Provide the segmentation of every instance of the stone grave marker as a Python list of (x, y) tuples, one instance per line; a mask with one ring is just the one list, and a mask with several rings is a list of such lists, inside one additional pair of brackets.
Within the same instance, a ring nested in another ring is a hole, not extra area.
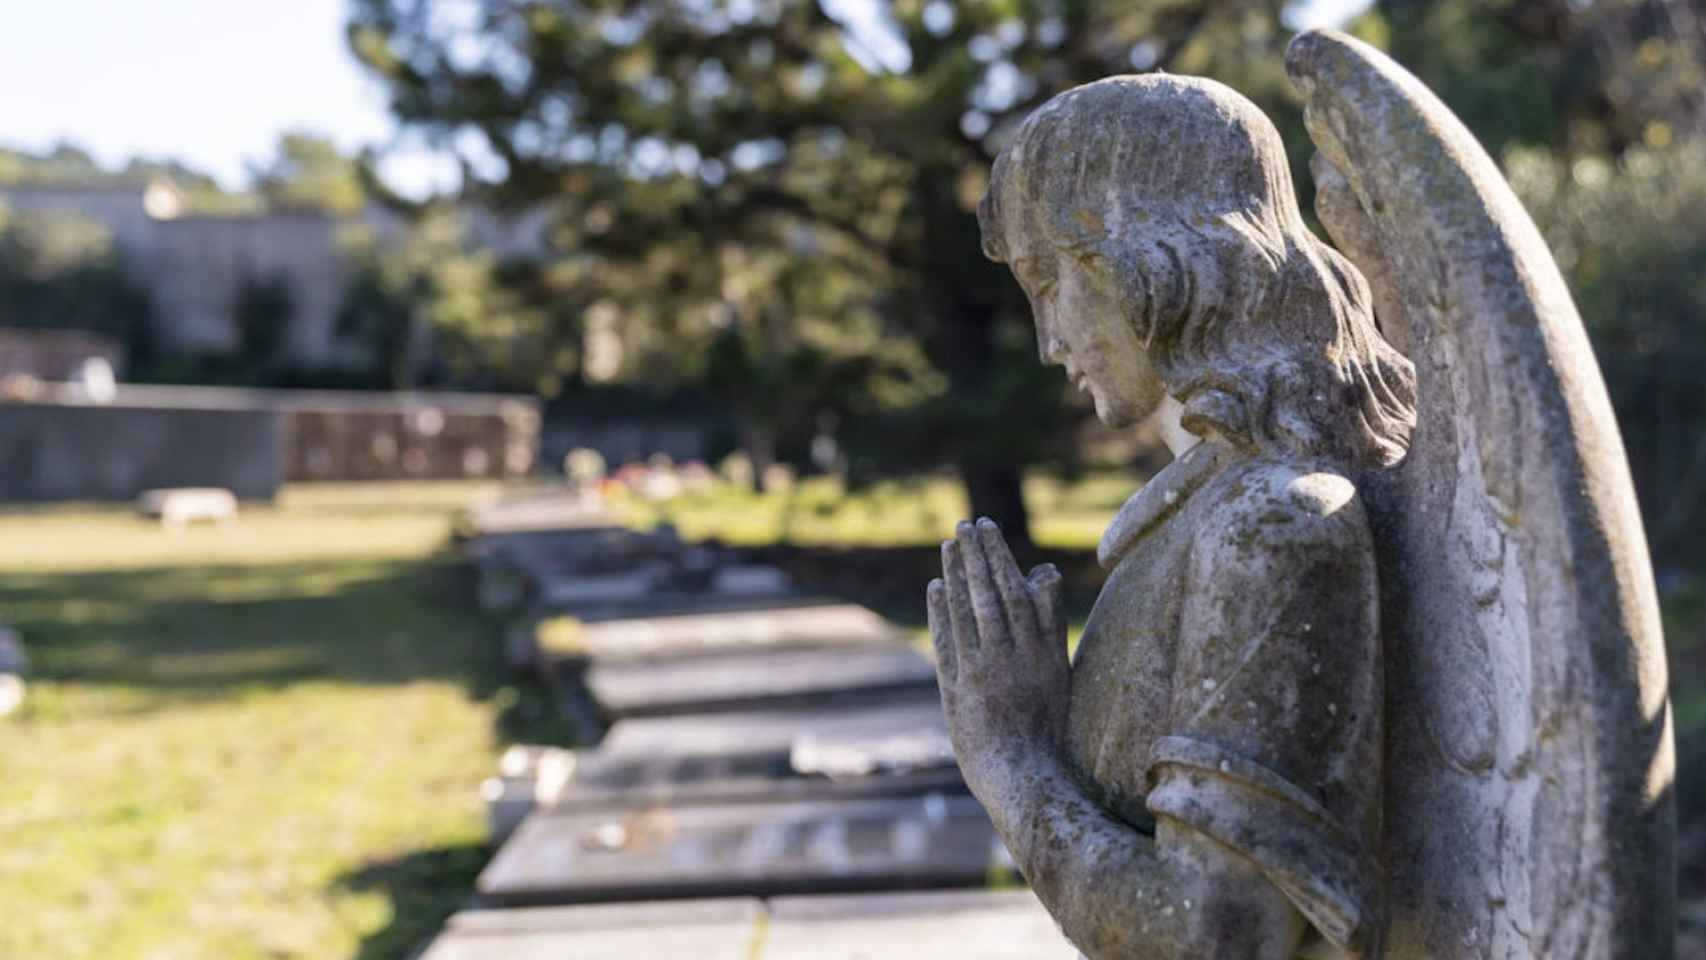
[(419, 960), (680, 960), (750, 960), (761, 937), (760, 919), (766, 914), (760, 901), (742, 898), (466, 911), (454, 915)]
[(1078, 960), (1078, 952), (1063, 938), (1051, 917), (1029, 889), (990, 891), (949, 891), (783, 897), (769, 901), (769, 923), (761, 960), (936, 960), (953, 957), (980, 960)]
[(793, 802), (680, 805), (636, 810), (575, 811), (567, 808), (530, 815), (482, 873), (476, 885), (480, 896), (500, 905), (594, 902), (654, 898), (862, 891), (981, 885), (1012, 866), (980, 805), (967, 795), (934, 792), (919, 796)]
[(574, 643), (574, 651), (595, 661), (723, 647), (841, 642), (891, 642), (901, 637), (900, 631), (876, 613), (857, 604), (828, 602), (820, 598), (762, 599), (702, 595), (650, 615), (632, 616), (633, 611), (590, 611), (575, 614), (582, 624)]
[(602, 711), (611, 718), (712, 712), (783, 703), (808, 703), (829, 698), (856, 700), (916, 689), (927, 690), (934, 700), (935, 667), (913, 648), (896, 644), (839, 643), (831, 644), (794, 644), (772, 647), (699, 650), (617, 658), (595, 658), (583, 673), (583, 681)]
[(953, 761), (940, 706), (934, 692), (913, 691), (886, 702), (619, 720), (597, 750), (577, 754), (574, 774), (557, 796), (559, 810), (626, 809), (713, 802), (798, 800), (937, 792), (962, 793), (965, 789)]

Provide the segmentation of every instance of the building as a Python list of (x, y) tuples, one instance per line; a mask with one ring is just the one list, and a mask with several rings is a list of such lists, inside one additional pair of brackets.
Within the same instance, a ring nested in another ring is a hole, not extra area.
[[(246, 284), (282, 280), (290, 294), (288, 329), (279, 339), (282, 361), (298, 368), (321, 369), (360, 366), (367, 360), (362, 346), (338, 337), (337, 319), (353, 268), (346, 246), (351, 229), (362, 229), (382, 238), (401, 234), (407, 225), (398, 214), (372, 205), (353, 218), (339, 219), (318, 211), (298, 210), (248, 215), (185, 214), (182, 196), (171, 183), (159, 180), (145, 184), (0, 184), (0, 205), (16, 211), (75, 216), (107, 226), (129, 270), (153, 301), (156, 349), (189, 356), (233, 353), (242, 341), (235, 309)], [(543, 251), (547, 219), (541, 210), (510, 218), (471, 206), (463, 216), (468, 240), (506, 257), (536, 255)]]

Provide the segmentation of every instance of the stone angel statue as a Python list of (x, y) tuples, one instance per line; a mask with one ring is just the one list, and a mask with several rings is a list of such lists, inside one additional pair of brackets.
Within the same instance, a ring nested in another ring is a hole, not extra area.
[(926, 594), (945, 710), (961, 768), (1038, 896), (1089, 958), (1665, 958), (1673, 953), (1672, 753), (1664, 658), (1646, 546), (1612, 413), (1576, 311), (1545, 245), (1491, 160), (1434, 95), (1384, 55), (1342, 34), (1313, 31), (1294, 40), (1287, 59), (1317, 145), (1318, 212), (1341, 249), (1330, 248), (1304, 225), (1275, 127), (1249, 100), (1211, 80), (1165, 75), (1114, 77), (1061, 93), (1027, 118), (998, 159), (980, 215), (986, 254), (1009, 265), (1034, 309), (1040, 352), (1092, 395), (1099, 418), (1120, 426), (1157, 413), (1176, 459), (1122, 506), (1098, 547), (1108, 578), (1069, 664), (1056, 571), (1045, 565), (1024, 576), (993, 522), (961, 523)]

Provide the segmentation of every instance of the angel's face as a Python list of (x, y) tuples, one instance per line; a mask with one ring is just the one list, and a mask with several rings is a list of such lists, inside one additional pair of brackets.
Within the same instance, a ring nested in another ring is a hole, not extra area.
[(1128, 318), (1129, 308), (1110, 263), (1098, 253), (1064, 249), (1051, 242), (1016, 235), (1029, 231), (1010, 230), (1011, 269), (1028, 296), (1035, 320), (1040, 357), (1044, 363), (1063, 366), (1070, 381), (1092, 396), (1098, 418), (1111, 427), (1132, 426), (1155, 412), (1164, 395), (1160, 379)]

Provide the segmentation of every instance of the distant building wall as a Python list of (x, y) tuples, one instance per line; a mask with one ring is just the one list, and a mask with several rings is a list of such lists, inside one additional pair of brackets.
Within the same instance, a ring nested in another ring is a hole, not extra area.
[(126, 253), (135, 253), (147, 249), (156, 220), (147, 211), (148, 186), (139, 184), (130, 185), (16, 184), (0, 186), (0, 203), (13, 210), (45, 214), (71, 214), (100, 223), (112, 231), (115, 244)]
[(145, 489), (167, 486), (215, 486), (229, 488), (243, 498), (267, 498), (284, 482), (386, 479), (511, 478), (530, 474), (538, 451), (539, 409), (533, 398), (454, 393), (364, 393), (177, 387), (121, 386), (111, 404), (79, 402), (63, 391), (38, 401), (0, 404), (0, 501), (129, 500)]
[(337, 240), (340, 221), (322, 214), (306, 212), (244, 217), (187, 217), (157, 222), (145, 256), (150, 276), (149, 283), (164, 349), (200, 353), (234, 352), (241, 344), (234, 310), (245, 283), (282, 278), (287, 285), (293, 306), (282, 348), (286, 358), (307, 366), (337, 365), (336, 321), (350, 272)]
[[(153, 332), (160, 350), (187, 354), (228, 353), (238, 349), (240, 337), (234, 310), (244, 283), (282, 277), (288, 285), (294, 306), (281, 344), (285, 359), (306, 367), (338, 366), (349, 358), (336, 337), (336, 321), (351, 270), (339, 244), (339, 231), (346, 222), (311, 210), (263, 215), (177, 216), (177, 194), (166, 185), (0, 185), (0, 203), (13, 210), (82, 217), (108, 227), (132, 275), (148, 294), (154, 306)], [(360, 220), (382, 234), (398, 229), (395, 218), (379, 211)]]
[[(287, 282), (294, 305), (282, 343), (283, 359), (303, 368), (335, 368), (361, 364), (366, 358), (361, 347), (339, 339), (336, 325), (352, 270), (340, 239), (345, 227), (360, 226), (382, 239), (399, 235), (407, 225), (397, 214), (373, 204), (353, 218), (339, 219), (314, 211), (291, 211), (260, 215), (179, 216), (182, 199), (168, 183), (146, 185), (0, 185), (0, 204), (16, 210), (80, 216), (107, 226), (138, 283), (146, 290), (154, 306), (153, 331), (159, 350), (184, 354), (231, 353), (241, 344), (234, 310), (244, 283), (282, 277)], [(473, 206), (463, 209), (460, 219), (466, 241), (503, 257), (536, 258), (548, 250), (549, 211), (545, 206), (511, 215)]]

